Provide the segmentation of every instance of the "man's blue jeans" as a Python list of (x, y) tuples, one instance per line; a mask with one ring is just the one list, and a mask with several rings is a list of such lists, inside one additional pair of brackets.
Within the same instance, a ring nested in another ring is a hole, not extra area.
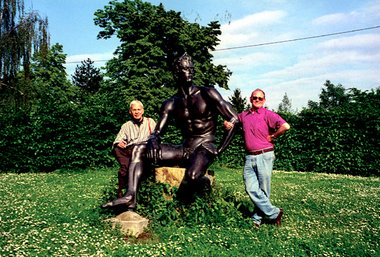
[(271, 177), (275, 156), (274, 151), (272, 151), (257, 155), (246, 155), (245, 160), (245, 164), (243, 173), (243, 177), (246, 191), (253, 202), (255, 206), (255, 210), (252, 219), (256, 224), (260, 225), (262, 220), (265, 215), (270, 219), (276, 219), (280, 211), (280, 209), (272, 205), (269, 199), (271, 186)]

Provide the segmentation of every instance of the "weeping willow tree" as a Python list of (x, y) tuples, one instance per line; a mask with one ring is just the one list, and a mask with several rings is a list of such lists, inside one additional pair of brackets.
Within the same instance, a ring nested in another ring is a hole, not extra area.
[(47, 18), (41, 18), (37, 11), (25, 11), (23, 0), (0, 0), (0, 89), (1, 103), (3, 106), (16, 107), (24, 106), (31, 96), (31, 92), (29, 79), (30, 67), (30, 61), (34, 52), (39, 51), (42, 55), (47, 51), (49, 44), (48, 23)]

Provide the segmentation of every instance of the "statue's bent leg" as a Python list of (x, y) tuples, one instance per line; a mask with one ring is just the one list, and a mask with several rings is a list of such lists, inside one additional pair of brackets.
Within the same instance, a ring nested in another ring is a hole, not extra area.
[(210, 181), (204, 174), (206, 173), (207, 169), (212, 163), (215, 157), (209, 151), (202, 147), (196, 149), (194, 153), (190, 155), (189, 164), (186, 170), (185, 178), (180, 187), (178, 193), (179, 197), (185, 201), (192, 202), (195, 198), (194, 199), (195, 194), (199, 194), (203, 195), (206, 192), (211, 189)]
[(186, 174), (189, 180), (195, 180), (203, 176), (205, 173), (207, 169), (212, 163), (215, 158), (215, 156), (207, 150), (201, 146), (201, 147), (197, 148), (194, 153), (190, 155), (190, 163), (187, 169), (186, 170)]
[(136, 197), (138, 188), (140, 184), (143, 173), (143, 157), (145, 152), (146, 146), (145, 144), (141, 144), (135, 146), (132, 153), (131, 163), (129, 164), (128, 175), (128, 189), (124, 196), (118, 198), (110, 202), (106, 203), (101, 206), (103, 208), (116, 207), (114, 206), (124, 205), (131, 209), (136, 209)]
[(183, 147), (184, 146), (180, 145), (162, 144), (160, 145), (161, 151), (161, 155), (160, 164), (172, 166), (175, 165), (181, 166), (181, 165), (183, 161)]

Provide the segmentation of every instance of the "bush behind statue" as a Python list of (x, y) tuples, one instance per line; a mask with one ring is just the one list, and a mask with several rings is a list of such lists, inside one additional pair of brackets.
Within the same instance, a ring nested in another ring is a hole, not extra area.
[[(374, 175), (379, 177), (380, 156), (380, 152), (378, 140), (380, 137), (380, 128), (379, 124), (380, 108), (371, 108), (358, 108), (336, 109), (328, 111), (323, 109), (311, 110), (304, 110), (297, 115), (291, 114), (281, 113), (281, 115), (291, 126), (291, 130), (277, 140), (275, 144), (276, 154), (275, 169), (279, 170), (296, 171), (305, 171), (368, 176)], [(232, 143), (219, 159), (221, 164), (233, 167), (241, 167), (245, 153), (242, 148), (244, 143), (242, 136), (238, 134)]]
[[(2, 111), (0, 119), (0, 160), (1, 172), (12, 172), (49, 171), (65, 168), (84, 168), (94, 166), (110, 166), (115, 165), (115, 160), (110, 153), (110, 147), (115, 135), (120, 127), (121, 122), (125, 121), (127, 114), (122, 112), (122, 103), (112, 105), (104, 103), (99, 99), (88, 100), (80, 105), (75, 105), (68, 103), (60, 103), (53, 99), (48, 99), (35, 110)], [(380, 137), (380, 128), (379, 124), (380, 108), (379, 94), (378, 91), (366, 94), (355, 103), (339, 108), (329, 110), (321, 109), (305, 109), (296, 115), (283, 113), (281, 115), (292, 127), (290, 131), (278, 139), (275, 145), (276, 149), (276, 156), (275, 169), (335, 173), (368, 176), (372, 175), (379, 176), (380, 152), (378, 141)], [(241, 133), (237, 133), (234, 139), (227, 149), (214, 163), (230, 167), (241, 167), (244, 160), (244, 142)], [(180, 133), (173, 125), (169, 127), (162, 141), (170, 141), (179, 144)], [(223, 130), (222, 125), (223, 119), (219, 118), (217, 141), (220, 142)]]
[[(183, 225), (218, 224), (221, 226), (227, 226), (233, 223), (241, 227), (250, 227), (248, 215), (251, 210), (245, 209), (247, 212), (241, 211), (245, 208), (241, 208), (239, 203), (233, 193), (235, 191), (226, 188), (214, 187), (209, 191), (202, 194), (195, 195), (193, 201), (184, 200), (178, 193), (178, 188), (171, 187), (167, 184), (160, 183), (155, 181), (154, 177), (150, 177), (143, 181), (139, 190), (137, 201), (139, 203), (136, 212), (150, 220), (155, 227), (170, 225), (180, 226)], [(104, 189), (103, 200), (106, 201), (115, 197), (117, 189), (116, 184), (116, 178), (113, 178), (108, 186)]]

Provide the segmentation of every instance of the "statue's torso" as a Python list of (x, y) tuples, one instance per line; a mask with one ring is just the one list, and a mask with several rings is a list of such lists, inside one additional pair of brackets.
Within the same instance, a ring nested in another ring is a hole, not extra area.
[(185, 137), (208, 135), (215, 133), (215, 123), (217, 115), (214, 104), (212, 100), (203, 89), (197, 87), (195, 91), (185, 97), (181, 95), (174, 97), (174, 105), (173, 116)]

